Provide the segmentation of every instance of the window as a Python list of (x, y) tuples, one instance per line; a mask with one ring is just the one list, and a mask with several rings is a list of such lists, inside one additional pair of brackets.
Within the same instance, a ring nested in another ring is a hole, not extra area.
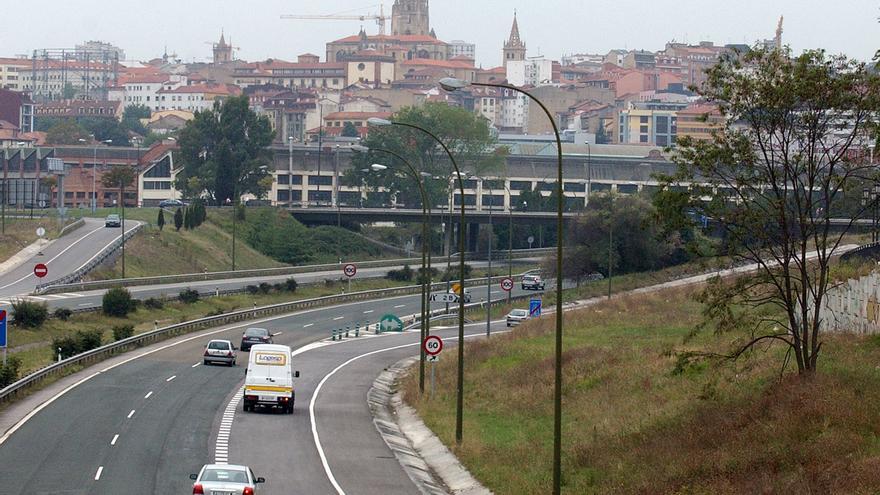
[(646, 135), (640, 135), (639, 140), (640, 143), (648, 143), (648, 136)]
[[(283, 174), (277, 176), (277, 183), (280, 185), (288, 185), (289, 183), (289, 175)], [(281, 199), (280, 197), (279, 200)]]
[(309, 185), (332, 185), (332, 180), (333, 180), (332, 176), (325, 176), (309, 176), (308, 181)]
[(647, 124), (649, 120), (648, 116), (640, 116), (640, 124)]
[(532, 190), (532, 185), (530, 181), (510, 181), (510, 190), (517, 190), (521, 191), (526, 190)]

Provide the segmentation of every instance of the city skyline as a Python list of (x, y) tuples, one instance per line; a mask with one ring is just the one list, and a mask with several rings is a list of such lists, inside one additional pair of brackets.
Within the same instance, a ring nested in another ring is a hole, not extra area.
[[(878, 4), (867, 0), (850, 1), (845, 9), (828, 10), (826, 4), (815, 1), (782, 0), (769, 7), (756, 0), (748, 0), (733, 6), (705, 7), (705, 3), (692, 0), (665, 3), (665, 8), (644, 9), (644, 1), (619, 0), (613, 9), (606, 8), (589, 13), (590, 5), (571, 0), (553, 0), (536, 5), (526, 2), (480, 2), (479, 6), (460, 0), (450, 0), (441, 4), (431, 3), (431, 24), (441, 41), (463, 40), (476, 44), (476, 63), (485, 68), (501, 65), (501, 47), (507, 36), (516, 9), (520, 30), (530, 56), (544, 55), (555, 60), (572, 53), (604, 53), (614, 48), (661, 50), (668, 41), (754, 44), (758, 40), (773, 38), (779, 16), (785, 16), (783, 39), (797, 53), (807, 48), (824, 48), (831, 53), (843, 53), (862, 60), (870, 60), (876, 49)], [(128, 59), (145, 61), (162, 55), (165, 47), (185, 62), (207, 62), (212, 50), (207, 43), (217, 41), (222, 30), (238, 49), (234, 56), (244, 60), (275, 58), (294, 60), (298, 54), (309, 52), (325, 57), (325, 43), (357, 33), (362, 26), (370, 35), (379, 31), (374, 21), (316, 21), (280, 19), (283, 14), (377, 13), (378, 7), (357, 9), (360, 3), (353, 0), (338, 0), (299, 6), (279, 0), (262, 1), (260, 9), (240, 9), (240, 2), (221, 0), (209, 3), (156, 0), (149, 9), (126, 11), (105, 8), (98, 0), (82, 0), (61, 5), (47, 0), (35, 0), (31, 12), (43, 12), (37, 31), (27, 22), (8, 25), (4, 56), (30, 55), (35, 48), (70, 47), (88, 40), (101, 40), (124, 48)], [(390, 16), (392, 0), (385, 3), (385, 14)], [(140, 32), (134, 18), (146, 28)]]

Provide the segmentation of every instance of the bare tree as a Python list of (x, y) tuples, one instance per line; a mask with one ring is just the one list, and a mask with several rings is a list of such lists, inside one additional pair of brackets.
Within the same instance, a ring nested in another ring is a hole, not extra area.
[[(730, 357), (737, 357), (760, 343), (781, 343), (788, 347), (783, 368), (793, 354), (800, 375), (815, 372), (822, 342), (820, 333), (822, 326), (818, 310), (829, 286), (829, 265), (843, 239), (864, 207), (844, 208), (854, 189), (861, 199), (861, 186), (876, 181), (874, 167), (869, 164), (868, 146), (873, 135), (878, 108), (878, 78), (861, 63), (842, 56), (828, 56), (822, 51), (808, 51), (793, 59), (787, 50), (756, 50), (742, 56), (725, 58), (709, 71), (707, 83), (699, 92), (727, 120), (706, 140), (681, 137), (673, 155), (679, 172), (666, 180), (667, 185), (689, 184), (689, 207), (716, 222), (724, 232), (728, 252), (760, 268), (730, 284), (714, 281), (703, 294), (707, 319), (718, 332), (746, 328), (749, 336), (736, 342)], [(834, 217), (844, 217), (842, 225), (831, 225)], [(755, 311), (768, 305), (776, 310)]]

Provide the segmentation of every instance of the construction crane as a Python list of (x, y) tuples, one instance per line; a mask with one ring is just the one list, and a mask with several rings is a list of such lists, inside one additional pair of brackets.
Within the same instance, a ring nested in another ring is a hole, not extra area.
[(379, 7), (379, 14), (346, 15), (348, 11), (335, 14), (315, 15), (281, 15), (281, 19), (316, 20), (356, 20), (361, 21), (370, 20), (374, 20), (379, 27), (379, 34), (386, 35), (386, 21), (390, 18), (385, 16), (383, 5), (381, 4), (367, 7), (365, 8)]

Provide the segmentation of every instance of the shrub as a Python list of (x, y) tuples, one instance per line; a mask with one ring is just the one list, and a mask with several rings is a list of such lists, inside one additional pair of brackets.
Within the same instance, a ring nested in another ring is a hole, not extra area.
[(53, 313), (54, 317), (63, 321), (67, 321), (72, 315), (72, 311), (68, 308), (57, 308)]
[[(427, 282), (427, 278), (426, 274), (428, 273), (428, 269), (419, 268), (417, 271), (418, 274), (416, 278), (417, 283), (421, 284)], [(436, 280), (439, 272), (435, 267), (431, 267), (430, 272), (431, 280)]]
[[(457, 264), (453, 264), (447, 272), (444, 272), (442, 278), (441, 276), (441, 281), (451, 281), (459, 280), (460, 276), (459, 270), (459, 266)], [(467, 279), (471, 278), (472, 266), (468, 264), (464, 264), (464, 278)]]
[(103, 332), (99, 330), (87, 330), (85, 331), (77, 331), (76, 334), (77, 341), (79, 348), (79, 352), (84, 352), (101, 346), (102, 342)]
[(293, 278), (288, 278), (285, 282), (286, 290), (289, 292), (295, 292), (298, 287), (298, 285), (297, 281)]
[(156, 310), (164, 308), (164, 301), (159, 298), (148, 298), (143, 303), (146, 308), (151, 309), (156, 309)]
[(223, 309), (219, 308), (217, 308), (205, 314), (205, 317), (209, 317), (218, 316), (224, 314), (224, 313)]
[(200, 295), (198, 291), (190, 288), (184, 290), (179, 293), (178, 298), (180, 301), (188, 304), (192, 304), (199, 301)]
[(389, 270), (386, 275), (386, 278), (391, 280), (398, 281), (411, 281), (414, 273), (412, 269), (409, 265), (405, 265), (404, 267), (398, 270)]
[(123, 325), (114, 326), (112, 330), (113, 334), (114, 340), (118, 341), (132, 336), (134, 335), (134, 325), (127, 324)]
[(52, 340), (52, 345), (53, 355), (60, 353), (62, 358), (66, 358), (75, 355), (78, 351), (78, 347), (76, 339), (72, 336), (65, 336), (63, 337), (57, 337)]
[(0, 364), (0, 389), (16, 381), (18, 377), (18, 373), (21, 363), (20, 359), (16, 356), (12, 356), (8, 358), (6, 365)]
[(271, 290), (272, 286), (269, 283), (263, 282), (259, 284), (259, 292), (263, 294), (268, 294)]
[(276, 283), (271, 286), (274, 291), (278, 292), (282, 292), (286, 291), (286, 284), (282, 282), (278, 283)]
[(47, 320), (49, 313), (48, 308), (46, 304), (23, 300), (17, 300), (12, 303), (13, 309), (12, 315), (16, 326), (27, 328), (34, 328), (39, 327)]
[(255, 295), (260, 292), (260, 287), (256, 285), (249, 285), (245, 288), (248, 293), (248, 294)]
[(102, 301), (102, 310), (105, 315), (116, 317), (126, 317), (128, 313), (134, 311), (136, 307), (135, 301), (132, 298), (128, 290), (122, 287), (113, 287), (104, 294)]
[(54, 338), (52, 342), (53, 353), (60, 351), (62, 358), (67, 358), (72, 356), (101, 346), (102, 340), (103, 332), (99, 330), (87, 330), (85, 331), (78, 331), (74, 334), (61, 337)]

